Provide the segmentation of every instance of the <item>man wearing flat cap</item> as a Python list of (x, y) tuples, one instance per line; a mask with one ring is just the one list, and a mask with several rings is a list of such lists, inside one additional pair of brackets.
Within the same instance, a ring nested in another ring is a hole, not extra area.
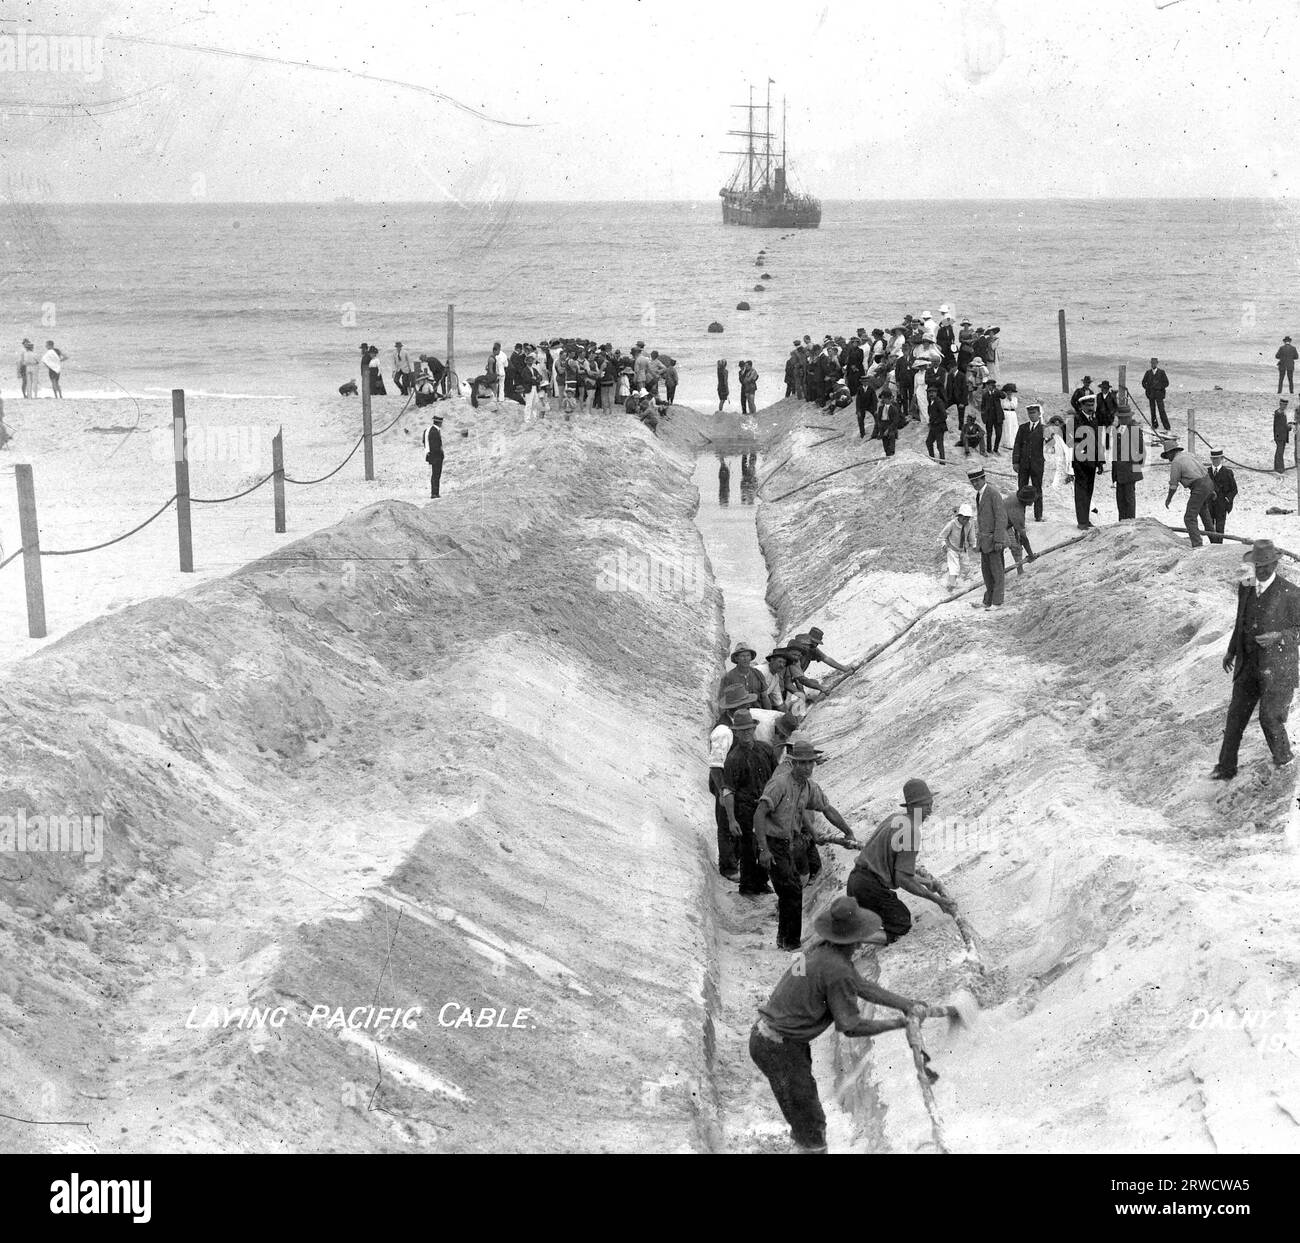
[(924, 779), (912, 778), (904, 784), (903, 811), (894, 813), (882, 821), (866, 842), (856, 861), (847, 884), (847, 894), (865, 909), (873, 912), (881, 919), (888, 945), (906, 935), (912, 928), (912, 914), (895, 893), (899, 888), (935, 903), (946, 913), (954, 914), (957, 908), (926, 869), (917, 862), (922, 837), (921, 826), (933, 811), (933, 794)]
[(1215, 780), (1230, 780), (1237, 774), (1238, 750), (1247, 723), (1258, 704), (1260, 726), (1270, 749), (1274, 765), (1281, 767), (1291, 763), (1293, 758), (1286, 726), (1292, 697), (1300, 677), (1297, 652), (1300, 641), (1300, 588), (1275, 573), (1281, 555), (1271, 540), (1256, 540), (1242, 561), (1253, 568), (1254, 580), (1239, 586), (1236, 619), (1222, 668), (1233, 675), (1233, 688), (1218, 762), (1211, 775)]
[(926, 1004), (891, 992), (859, 976), (851, 958), (858, 944), (882, 945), (887, 940), (878, 917), (842, 896), (814, 919), (814, 931), (819, 940), (805, 953), (799, 953), (759, 1011), (749, 1042), (750, 1056), (769, 1082), (782, 1113), (789, 1125), (796, 1152), (826, 1153), (826, 1121), (812, 1069), (811, 1042), (833, 1024), (846, 1037), (871, 1037), (896, 1028), (896, 1021), (861, 1018), (858, 998), (920, 1018), (926, 1014)]
[(823, 754), (806, 741), (800, 740), (789, 746), (786, 758), (789, 762), (781, 764), (768, 782), (758, 801), (753, 818), (753, 829), (760, 865), (767, 869), (778, 899), (777, 949), (798, 951), (802, 936), (802, 888), (794, 857), (795, 839), (803, 832), (804, 812), (820, 812), (844, 835), (839, 844), (854, 848), (859, 846), (848, 823), (828, 801), (820, 786), (811, 777), (815, 765), (823, 760)]

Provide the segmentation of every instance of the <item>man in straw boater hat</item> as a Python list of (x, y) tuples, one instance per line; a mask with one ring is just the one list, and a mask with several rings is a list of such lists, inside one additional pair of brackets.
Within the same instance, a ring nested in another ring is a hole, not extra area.
[(847, 883), (847, 893), (862, 907), (880, 917), (889, 944), (906, 935), (912, 928), (912, 914), (895, 893), (899, 888), (935, 903), (947, 914), (955, 914), (957, 908), (926, 869), (916, 861), (923, 840), (921, 826), (933, 811), (933, 794), (925, 780), (914, 778), (905, 781), (903, 811), (893, 813), (880, 823), (861, 850)]
[(1212, 448), (1210, 452), (1210, 464), (1208, 472), (1215, 489), (1215, 495), (1210, 502), (1210, 512), (1213, 524), (1213, 531), (1208, 535), (1211, 543), (1222, 544), (1227, 515), (1231, 512), (1238, 493), (1238, 488), (1234, 472), (1224, 464), (1224, 454), (1222, 449)]
[(718, 854), (718, 871), (726, 880), (739, 881), (739, 833), (733, 831), (731, 822), (722, 801), (723, 769), (734, 742), (733, 717), (737, 710), (751, 707), (756, 701), (756, 696), (742, 686), (734, 684), (724, 688), (720, 696), (718, 717), (709, 737), (709, 791), (713, 795)]
[(976, 537), (985, 589), (982, 601), (973, 603), (971, 607), (988, 609), (1003, 606), (1005, 584), (1004, 553), (1006, 542), (1007, 514), (1004, 500), (1000, 492), (989, 484), (982, 466), (973, 466), (968, 471), (968, 478), (975, 492)]
[(1253, 568), (1253, 580), (1239, 585), (1236, 619), (1222, 668), (1233, 675), (1233, 686), (1219, 759), (1211, 775), (1216, 780), (1230, 780), (1237, 774), (1238, 750), (1247, 723), (1258, 704), (1260, 728), (1268, 742), (1274, 765), (1281, 767), (1293, 761), (1286, 725), (1291, 701), (1300, 677), (1298, 646), (1300, 642), (1300, 588), (1275, 573), (1281, 555), (1271, 540), (1260, 539), (1243, 555), (1243, 562)]
[(839, 897), (814, 920), (814, 931), (819, 940), (805, 953), (800, 953), (783, 975), (766, 1002), (758, 1008), (758, 1019), (751, 1031), (749, 1046), (751, 1058), (768, 1080), (781, 1111), (789, 1125), (797, 1152), (826, 1153), (826, 1121), (812, 1069), (811, 1042), (833, 1024), (843, 1036), (871, 1037), (893, 1029), (894, 1022), (861, 1018), (857, 999), (861, 998), (919, 1018), (925, 1016), (925, 1003), (893, 993), (862, 978), (852, 963), (852, 955), (858, 944), (884, 945), (887, 937), (876, 914), (860, 908), (851, 898)]
[(1188, 449), (1183, 448), (1174, 433), (1161, 436), (1162, 451), (1161, 457), (1169, 462), (1168, 491), (1164, 507), (1169, 507), (1179, 486), (1185, 487), (1189, 494), (1184, 516), (1184, 527), (1194, 548), (1203, 546), (1198, 522), (1203, 525), (1207, 533), (1214, 532), (1211, 505), (1215, 495), (1214, 483), (1205, 468)]
[(791, 744), (787, 751), (788, 764), (784, 763), (777, 768), (762, 792), (755, 809), (753, 827), (759, 862), (768, 871), (778, 899), (777, 949), (797, 952), (802, 938), (802, 888), (794, 854), (797, 837), (803, 833), (805, 812), (821, 812), (844, 836), (836, 841), (847, 848), (859, 848), (850, 826), (829, 802), (817, 782), (811, 779), (813, 768), (825, 758), (811, 743), (801, 740)]

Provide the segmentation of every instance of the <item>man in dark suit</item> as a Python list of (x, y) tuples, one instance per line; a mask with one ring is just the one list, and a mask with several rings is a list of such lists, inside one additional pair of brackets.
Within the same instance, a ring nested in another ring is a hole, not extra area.
[(1159, 367), (1157, 358), (1151, 357), (1149, 369), (1145, 372), (1141, 383), (1149, 401), (1151, 423), (1153, 430), (1158, 429), (1157, 414), (1166, 432), (1171, 428), (1165, 412), (1164, 400), (1169, 384), (1168, 376), (1163, 369)]
[(1258, 703), (1260, 725), (1272, 753), (1273, 762), (1278, 768), (1293, 762), (1286, 726), (1291, 700), (1300, 677), (1297, 646), (1300, 641), (1300, 588), (1275, 574), (1281, 555), (1270, 540), (1256, 540), (1242, 561), (1253, 566), (1254, 580), (1239, 586), (1236, 620), (1222, 668), (1233, 675), (1233, 687), (1219, 759), (1211, 775), (1215, 780), (1230, 780), (1236, 775), (1239, 745), (1248, 722)]
[(989, 484), (982, 467), (973, 467), (968, 472), (968, 478), (976, 494), (976, 530), (985, 590), (982, 602), (973, 603), (972, 607), (986, 609), (1003, 606), (1004, 598), (1004, 553), (1007, 535), (1007, 514), (1004, 499), (999, 491)]
[(1092, 500), (1100, 453), (1099, 429), (1095, 417), (1095, 395), (1086, 394), (1081, 397), (1079, 412), (1076, 416), (1073, 434), (1073, 453), (1074, 497), (1078, 529), (1092, 529), (1091, 516)]
[(431, 425), (424, 430), (422, 440), (426, 453), (425, 459), (431, 469), (431, 499), (440, 497), (440, 483), (444, 460), (444, 452), (441, 431), (443, 416), (433, 415)]
[(1274, 471), (1280, 474), (1285, 472), (1285, 449), (1290, 437), (1291, 425), (1289, 421), (1287, 407), (1289, 401), (1285, 398), (1279, 398), (1278, 408), (1274, 411), (1273, 420), (1273, 438), (1275, 445)]
[(1034, 517), (1036, 521), (1043, 521), (1043, 504), (1042, 495), (1045, 458), (1044, 451), (1044, 427), (1041, 420), (1041, 405), (1031, 403), (1026, 407), (1030, 420), (1018, 427), (1013, 445), (1012, 464), (1017, 471), (1018, 487), (1022, 488), (1032, 485), (1036, 492), (1034, 503)]
[(1091, 379), (1090, 375), (1085, 375), (1080, 384), (1073, 392), (1070, 397), (1070, 407), (1077, 416), (1079, 412), (1079, 404), (1081, 400), (1085, 395), (1092, 394)]
[(1210, 513), (1212, 520), (1212, 528), (1207, 533), (1211, 543), (1223, 543), (1222, 533), (1225, 531), (1226, 517), (1232, 510), (1234, 501), (1238, 493), (1234, 472), (1224, 464), (1224, 455), (1222, 449), (1211, 449), (1208, 472), (1214, 484), (1216, 494), (1210, 502)]
[(1136, 516), (1136, 483), (1143, 478), (1142, 467), (1145, 461), (1145, 446), (1142, 431), (1134, 421), (1133, 410), (1127, 409), (1117, 413), (1118, 424), (1115, 429), (1112, 463), (1112, 483), (1115, 489), (1118, 518), (1121, 522), (1134, 520)]

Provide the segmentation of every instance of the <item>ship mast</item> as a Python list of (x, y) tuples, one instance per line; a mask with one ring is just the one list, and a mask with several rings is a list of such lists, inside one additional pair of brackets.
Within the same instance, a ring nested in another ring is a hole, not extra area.
[(764, 194), (770, 193), (771, 183), (771, 161), (772, 157), (770, 123), (770, 86), (773, 80), (769, 78), (768, 81), (765, 111), (765, 157), (764, 180)]
[(754, 151), (753, 140), (754, 136), (753, 129), (753, 117), (752, 84), (749, 88), (748, 123), (748, 178), (747, 191), (752, 194), (753, 188), (753, 169)]

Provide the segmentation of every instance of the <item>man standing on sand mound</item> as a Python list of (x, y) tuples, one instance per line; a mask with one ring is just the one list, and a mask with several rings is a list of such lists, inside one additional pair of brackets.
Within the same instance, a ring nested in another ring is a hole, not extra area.
[(1236, 621), (1222, 668), (1233, 675), (1233, 687), (1219, 759), (1211, 775), (1214, 780), (1231, 780), (1237, 773), (1238, 749), (1247, 724), (1258, 703), (1259, 721), (1277, 768), (1293, 761), (1286, 725), (1293, 694), (1300, 679), (1300, 588), (1275, 573), (1281, 555), (1271, 540), (1260, 539), (1244, 554), (1243, 563), (1253, 567), (1253, 579), (1239, 586)]
[(975, 492), (976, 530), (985, 590), (982, 602), (973, 603), (971, 607), (987, 609), (1003, 606), (1005, 580), (1004, 565), (1007, 519), (1004, 499), (997, 489), (988, 484), (984, 470), (978, 466), (968, 470), (968, 478)]

